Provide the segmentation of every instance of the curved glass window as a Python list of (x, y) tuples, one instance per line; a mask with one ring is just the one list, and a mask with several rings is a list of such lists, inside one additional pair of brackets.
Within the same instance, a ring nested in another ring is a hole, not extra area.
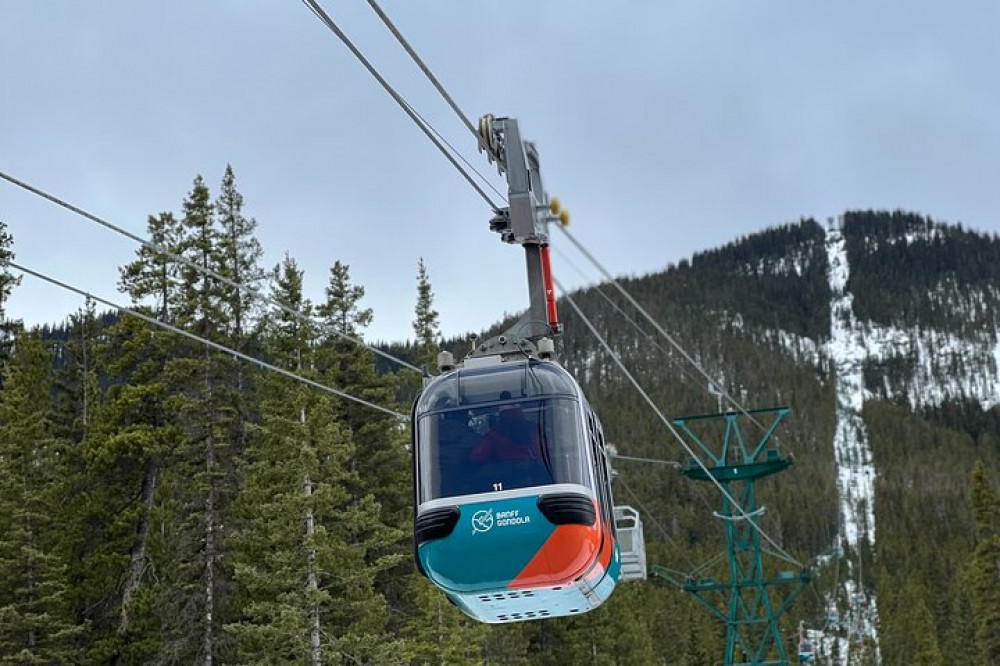
[(497, 386), (492, 403), (432, 411), (418, 415), (418, 447), (419, 501), (469, 494), (486, 493), (557, 483), (572, 483), (593, 487), (587, 463), (589, 449), (583, 436), (580, 403), (572, 397), (554, 397), (542, 399), (514, 400)]
[(551, 362), (521, 361), (497, 364), (479, 368), (465, 368), (440, 377), (427, 387), (417, 403), (417, 415), (443, 409), (491, 404), (506, 400), (516, 400), (562, 396), (576, 399), (580, 392), (576, 383), (566, 370)]

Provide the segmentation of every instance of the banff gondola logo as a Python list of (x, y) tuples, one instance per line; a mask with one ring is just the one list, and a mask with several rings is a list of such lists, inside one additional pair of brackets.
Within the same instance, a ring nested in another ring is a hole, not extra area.
[(473, 533), (486, 532), (490, 530), (494, 525), (494, 519), (492, 509), (488, 510), (481, 510), (476, 512), (471, 519), (473, 529)]
[(474, 513), (471, 518), (473, 533), (487, 532), (492, 529), (495, 525), (499, 527), (528, 524), (530, 523), (530, 516), (521, 516), (519, 510), (510, 510), (498, 512), (494, 518), (493, 509), (488, 510), (481, 510)]

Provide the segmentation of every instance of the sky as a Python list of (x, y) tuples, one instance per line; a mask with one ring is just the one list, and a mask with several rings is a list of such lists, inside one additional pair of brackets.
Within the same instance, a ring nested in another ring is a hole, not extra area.
[[(518, 118), (522, 135), (538, 146), (545, 188), (571, 211), (574, 235), (616, 276), (642, 275), (768, 227), (810, 217), (822, 220), (856, 208), (904, 209), (990, 233), (1000, 233), (1000, 105), (999, 5), (995, 2), (861, 1), (636, 0), (631, 2), (384, 0), (381, 5), (471, 120), (485, 113)], [(255, 217), (268, 268), (290, 254), (304, 270), (307, 294), (320, 301), (334, 260), (346, 263), (376, 317), (364, 335), (368, 341), (412, 340), (418, 259), (426, 263), (444, 336), (480, 331), (528, 305), (523, 254), (489, 231), (490, 208), (331, 33), (297, 0), (48, 1), (0, 0), (0, 170), (142, 236), (150, 213), (177, 211), (199, 173), (216, 193), (227, 164), (232, 164), (248, 216)], [(134, 259), (137, 244), (0, 180), (0, 216), (14, 237), (18, 262), (106, 299), (128, 304), (117, 289), (118, 267)], [(394, 87), (498, 189), (506, 186), (475, 149), (475, 140), (362, 0), (324, 0), (323, 6)], [(26, 276), (8, 303), (8, 314), (32, 323), (59, 322), (82, 305), (82, 298)], [(557, 233), (553, 234), (554, 271), (568, 289), (599, 281), (599, 273)]]

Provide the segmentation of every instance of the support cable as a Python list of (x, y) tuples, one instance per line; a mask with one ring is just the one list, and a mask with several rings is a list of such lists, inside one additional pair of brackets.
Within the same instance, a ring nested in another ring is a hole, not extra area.
[(781, 553), (791, 562), (802, 568), (802, 564), (782, 549), (780, 545), (760, 527), (758, 523), (746, 512), (716, 478), (711, 473), (705, 464), (677, 430), (635, 378), (627, 369), (618, 354), (613, 351), (608, 343), (565, 290), (558, 280), (554, 280), (556, 285), (572, 308), (644, 400), (692, 459), (736, 510), (761, 536), (765, 540)]
[(739, 402), (712, 378), (692, 356), (637, 302), (590, 252), (563, 226), (557, 225), (560, 229), (573, 244), (602, 274), (626, 299), (669, 343), (686, 360), (707, 380), (710, 386), (717, 388), (722, 396), (753, 423), (762, 429), (767, 430), (765, 426), (750, 413), (748, 409)]
[[(655, 339), (654, 335), (644, 329), (630, 316), (609, 296), (601, 289), (600, 285), (596, 285), (592, 288), (642, 336), (668, 359), (680, 373), (683, 378), (693, 386), (703, 388), (685, 368), (681, 362)], [(557, 247), (553, 247), (558, 257), (577, 272), (576, 273), (586, 280), (590, 278), (564, 253)]]
[(489, 196), (461, 166), (454, 157), (419, 118), (412, 108), (403, 98), (386, 80), (323, 9), (316, 0), (301, 0), (329, 30), (334, 33), (384, 89), (439, 150), (488, 204), (494, 212), (499, 212), (499, 207), (491, 200)]
[(202, 274), (213, 278), (232, 288), (246, 292), (279, 309), (283, 312), (313, 326), (356, 344), (398, 365), (421, 373), (422, 369), (367, 344), (362, 340), (339, 331), (324, 322), (318, 322), (303, 314), (264, 294), (254, 285), (247, 283), (238, 283), (211, 269), (200, 265), (157, 244), (151, 242), (78, 207), (16, 178), (0, 170), (0, 178), (29, 192), (45, 199), (65, 209), (132, 240), (157, 253), (167, 257)]
[(415, 63), (445, 100), (471, 133), (475, 136), (480, 147), (488, 153), (495, 161), (500, 162), (499, 157), (484, 139), (466, 115), (416, 52), (381, 8), (376, 0), (367, 0), (367, 2)]
[(487, 178), (460, 153), (436, 128), (411, 106), (407, 102), (407, 107), (416, 115), (439, 140), (451, 150), (453, 154), (474, 173), (506, 204), (508, 203), (506, 196), (494, 186), (492, 182)]
[(618, 460), (622, 460), (667, 465), (679, 469), (683, 467), (682, 463), (675, 461), (637, 457), (621, 455), (616, 453), (617, 454), (608, 454), (611, 459)]
[(357, 397), (307, 378), (236, 350), (205, 338), (130, 308), (99, 297), (63, 282), (10, 261), (3, 261), (2, 264), (49, 283), (80, 295), (151, 324), (196, 341), (216, 350), (236, 357), (265, 369), (284, 375), (313, 387), (393, 416), (403, 422), (409, 422), (410, 416)]

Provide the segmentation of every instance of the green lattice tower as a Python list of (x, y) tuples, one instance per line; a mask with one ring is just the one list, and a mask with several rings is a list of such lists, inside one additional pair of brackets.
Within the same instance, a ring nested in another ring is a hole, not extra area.
[[(713, 558), (693, 572), (684, 575), (654, 566), (653, 572), (682, 590), (690, 593), (712, 613), (727, 624), (725, 664), (778, 665), (787, 666), (789, 662), (777, 621), (812, 579), (812, 570), (783, 571), (772, 577), (766, 576), (760, 532), (746, 517), (751, 517), (756, 524), (763, 511), (756, 502), (755, 482), (786, 469), (793, 463), (770, 444), (772, 435), (790, 409), (779, 407), (745, 412), (731, 412), (675, 419), (673, 423), (696, 448), (705, 468), (693, 461), (682, 473), (692, 480), (710, 482), (714, 479), (725, 489), (732, 501), (723, 496), (721, 510), (714, 514), (724, 522), (727, 537), (728, 581), (703, 576), (708, 568), (719, 563), (720, 557)], [(751, 417), (756, 424), (770, 419), (771, 424), (757, 442), (748, 446), (740, 425)], [(724, 423), (721, 447), (710, 447), (692, 428), (717, 431), (720, 420)], [(777, 553), (766, 551), (768, 555), (793, 561)], [(778, 588), (787, 591), (782, 598), (775, 594)]]

